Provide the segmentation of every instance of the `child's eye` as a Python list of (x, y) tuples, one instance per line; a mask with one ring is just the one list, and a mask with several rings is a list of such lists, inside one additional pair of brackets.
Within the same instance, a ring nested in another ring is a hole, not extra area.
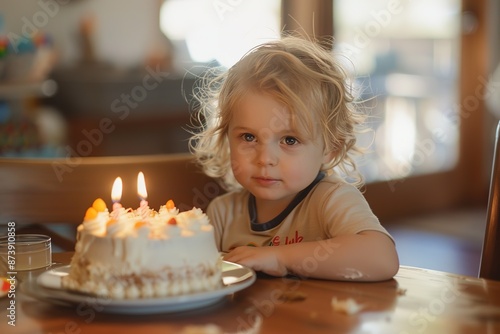
[(288, 137), (284, 137), (282, 141), (283, 143), (290, 146), (295, 145), (296, 145), (300, 142), (299, 141), (297, 138), (290, 136), (286, 136)]
[(240, 137), (245, 141), (250, 142), (255, 141), (255, 136), (249, 133), (243, 133)]

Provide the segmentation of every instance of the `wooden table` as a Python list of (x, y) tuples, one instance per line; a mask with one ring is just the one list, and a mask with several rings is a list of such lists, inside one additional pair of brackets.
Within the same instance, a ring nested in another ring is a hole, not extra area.
[[(260, 333), (412, 333), (500, 333), (500, 282), (461, 276), (435, 271), (403, 266), (393, 280), (376, 283), (341, 282), (310, 279), (259, 277), (253, 285), (232, 295), (225, 297), (222, 301), (207, 308), (170, 314), (126, 315), (101, 313), (98, 306), (93, 307), (83, 304), (70, 307), (57, 306), (36, 300), (16, 290), (15, 298), (15, 327), (8, 325), (7, 308), (11, 299), (7, 297), (0, 299), (0, 333), (106, 333), (204, 333), (189, 331), (195, 329), (208, 329), (216, 327), (225, 333), (258, 333), (260, 327)], [(346, 314), (332, 307), (333, 297), (340, 301), (351, 300), (362, 306), (362, 310), (354, 314)], [(55, 262), (68, 263), (72, 253), (55, 253), (53, 257)]]

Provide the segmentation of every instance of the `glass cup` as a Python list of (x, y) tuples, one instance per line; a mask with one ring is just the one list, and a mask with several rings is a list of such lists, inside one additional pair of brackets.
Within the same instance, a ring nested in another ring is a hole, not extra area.
[(36, 269), (45, 268), (52, 264), (51, 238), (49, 236), (38, 234), (17, 234), (13, 236), (4, 236), (0, 237), (0, 274), (9, 272), (28, 271)]

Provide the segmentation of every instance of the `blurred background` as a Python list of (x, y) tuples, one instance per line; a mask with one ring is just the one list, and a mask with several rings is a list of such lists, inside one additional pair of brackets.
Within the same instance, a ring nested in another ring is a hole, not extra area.
[(193, 106), (190, 97), (199, 76), (214, 66), (229, 67), (253, 46), (279, 37), (283, 31), (294, 31), (306, 37), (333, 38), (333, 52), (350, 71), (371, 130), (359, 137), (359, 142), (370, 150), (358, 163), (367, 180), (365, 195), (373, 209), (399, 242), (403, 263), (419, 265), (422, 259), (430, 260), (422, 265), (466, 274), (477, 270), (485, 219), (495, 130), (500, 114), (499, 23), (500, 3), (494, 0), (311, 0), (254, 0), (250, 1), (208, 0), (42, 0), (25, 2), (22, 7), (12, 1), (0, 0), (0, 157), (38, 158), (164, 154), (186, 152)]

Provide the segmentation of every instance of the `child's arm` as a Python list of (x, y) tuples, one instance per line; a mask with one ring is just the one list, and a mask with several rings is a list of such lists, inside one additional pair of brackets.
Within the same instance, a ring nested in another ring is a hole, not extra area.
[(254, 247), (244, 246), (235, 248), (225, 256), (224, 260), (239, 263), (274, 276), (282, 276), (291, 273), (304, 277), (338, 280), (377, 281), (390, 279), (398, 272), (399, 262), (395, 246), (391, 239), (382, 233), (375, 231), (365, 231), (354, 235), (344, 235), (325, 240), (277, 246)]

